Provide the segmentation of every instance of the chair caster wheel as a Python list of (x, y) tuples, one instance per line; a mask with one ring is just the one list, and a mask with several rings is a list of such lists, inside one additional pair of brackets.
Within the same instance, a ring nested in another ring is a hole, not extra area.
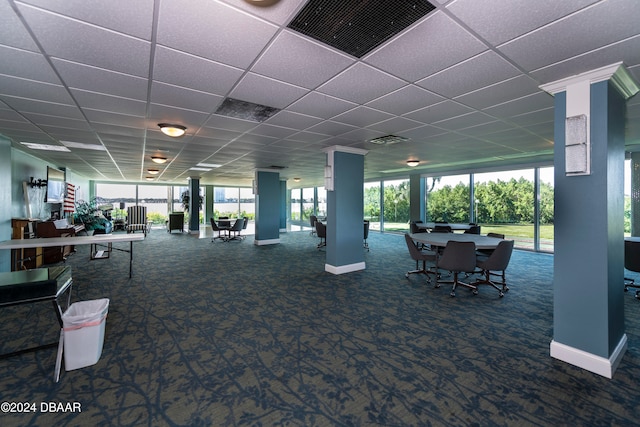
[(473, 295), (478, 295), (478, 291), (476, 290), (472, 290)]
[(504, 293), (502, 292), (501, 293), (500, 291), (499, 296), (501, 299), (504, 295)]
[(455, 292), (451, 292), (450, 295), (451, 297), (455, 297)]
[(441, 285), (438, 283), (437, 282), (434, 286), (435, 289), (440, 288)]

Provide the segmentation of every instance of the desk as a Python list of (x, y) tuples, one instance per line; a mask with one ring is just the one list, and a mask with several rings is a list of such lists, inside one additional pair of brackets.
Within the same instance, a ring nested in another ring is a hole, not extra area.
[[(17, 249), (58, 246), (71, 245), (92, 245), (92, 250), (97, 246), (107, 246), (111, 243), (126, 242), (130, 242), (130, 246), (129, 250), (121, 249), (116, 249), (130, 254), (129, 265), (129, 277), (132, 278), (133, 242), (144, 240), (145, 234), (126, 233), (128, 234), (102, 234), (90, 236), (61, 237), (45, 238), (23, 239), (16, 239), (0, 242), (0, 249)], [(16, 262), (12, 254), (12, 265)]]
[(443, 223), (428, 222), (424, 223), (416, 223), (416, 226), (420, 229), (424, 229), (431, 230), (438, 226), (449, 226), (452, 230), (465, 231), (470, 229), (471, 225), (462, 223)]
[(1, 359), (58, 345), (58, 351), (55, 368), (54, 378), (57, 383), (59, 376), (63, 346), (63, 322), (62, 317), (63, 311), (58, 300), (61, 296), (67, 293), (66, 307), (69, 308), (72, 284), (71, 267), (55, 267), (0, 273), (0, 307), (45, 301), (52, 301), (53, 305), (60, 327), (60, 338), (58, 342), (39, 346), (0, 355)]
[(433, 246), (445, 247), (448, 241), (470, 242), (474, 242), (476, 246), (476, 249), (495, 249), (503, 239), (493, 237), (489, 237), (485, 235), (452, 233), (414, 233), (409, 235), (414, 241)]

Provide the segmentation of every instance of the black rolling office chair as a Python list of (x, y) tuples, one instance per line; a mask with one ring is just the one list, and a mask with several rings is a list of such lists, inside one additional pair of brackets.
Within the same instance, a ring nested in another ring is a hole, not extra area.
[[(640, 273), (640, 241), (635, 241), (625, 240), (624, 245), (624, 269), (637, 273)], [(635, 293), (636, 298), (640, 299), (640, 284), (636, 284), (633, 278), (624, 277), (624, 291), (627, 292), (630, 287), (638, 289)]]

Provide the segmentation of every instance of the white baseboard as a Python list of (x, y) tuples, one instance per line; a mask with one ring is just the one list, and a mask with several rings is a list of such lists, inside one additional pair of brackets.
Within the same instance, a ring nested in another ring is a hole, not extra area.
[(279, 231), (281, 233), (286, 233), (287, 231), (287, 229), (285, 228), (280, 228)]
[(364, 270), (366, 267), (365, 261), (353, 264), (340, 266), (333, 266), (325, 263), (325, 271), (338, 275), (339, 274), (349, 273), (350, 272)]
[(274, 239), (258, 240), (254, 240), (254, 244), (259, 246), (264, 245), (268, 245), (281, 243), (279, 237), (278, 239)]
[(608, 359), (603, 357), (592, 354), (579, 349), (568, 346), (552, 340), (550, 347), (550, 353), (551, 357), (561, 360), (565, 362), (605, 377), (611, 379), (621, 360), (627, 348), (627, 337), (625, 333), (612, 354)]

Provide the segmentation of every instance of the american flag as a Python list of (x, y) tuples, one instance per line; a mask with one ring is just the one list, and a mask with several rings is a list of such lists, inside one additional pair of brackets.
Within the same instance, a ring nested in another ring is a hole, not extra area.
[(63, 210), (65, 213), (70, 212), (75, 212), (75, 185), (70, 183), (66, 183), (66, 193), (63, 206)]

